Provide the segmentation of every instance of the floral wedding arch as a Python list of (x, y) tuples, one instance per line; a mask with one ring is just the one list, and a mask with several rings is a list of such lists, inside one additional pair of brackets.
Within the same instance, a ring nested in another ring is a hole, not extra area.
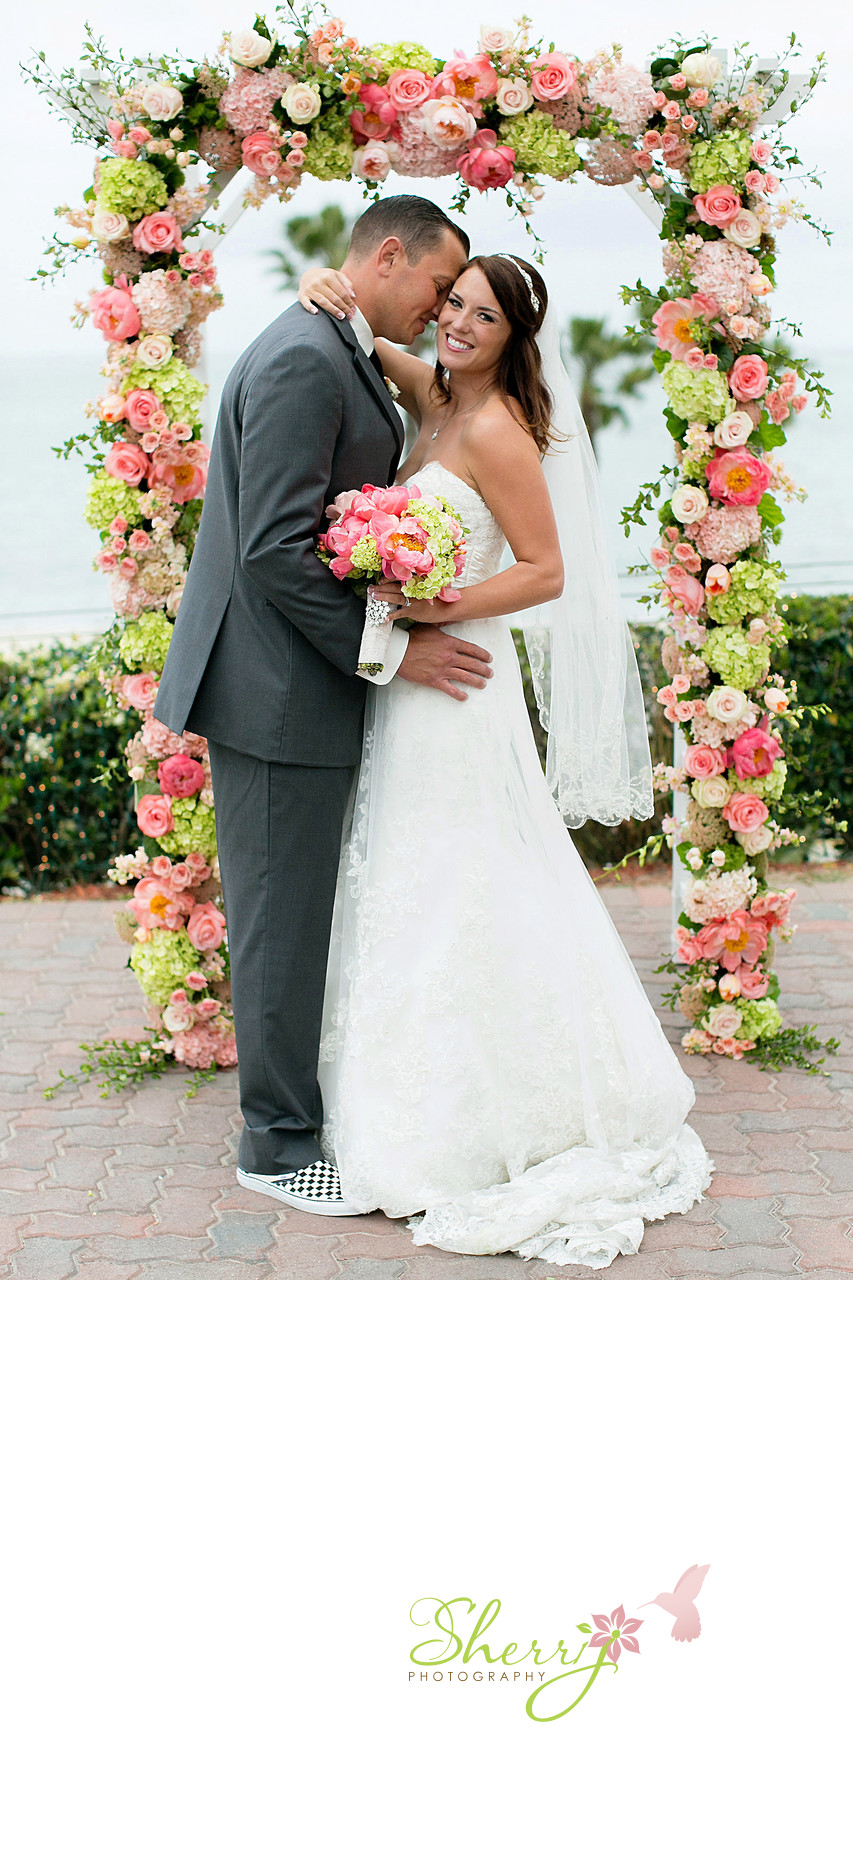
[(640, 71), (622, 62), (618, 47), (584, 61), (532, 38), (529, 21), (481, 30), (476, 54), (440, 58), (418, 43), (360, 45), (340, 22), (306, 10), (274, 28), (263, 21), (224, 36), (215, 60), (186, 66), (173, 57), (118, 62), (91, 38), (84, 48), (91, 72), (51, 74), (40, 55), (27, 72), (96, 152), (94, 179), (81, 206), (57, 209), (72, 231), (47, 249), (54, 269), (79, 251), (98, 251), (104, 280), (77, 309), (106, 339), (105, 388), (90, 413), (91, 480), (85, 517), (101, 537), (97, 565), (107, 576), (116, 619), (97, 650), (102, 679), (133, 727), (126, 750), (141, 840), (136, 853), (117, 857), (109, 875), (134, 890), (117, 922), (152, 1017), (149, 1038), (127, 1051), (124, 1079), (172, 1058), (201, 1069), (236, 1062), (209, 767), (204, 739), (174, 736), (152, 716), (156, 692), (199, 523), (208, 459), (199, 424), (204, 387), (194, 374), (204, 321), (221, 303), (213, 257), (216, 200), (242, 167), (252, 178), (239, 206), (291, 200), (305, 173), (336, 183), (355, 175), (372, 197), (389, 177), (457, 177), (453, 210), (462, 212), (471, 191), (502, 190), (529, 232), (544, 179), (628, 186), (660, 225), (665, 283), (622, 292), (654, 339), (676, 460), (623, 516), (640, 522), (666, 485), (651, 561), (669, 620), (662, 653), (669, 680), (656, 697), (676, 729), (676, 766), (656, 770), (658, 788), (676, 792), (676, 816), (663, 825), (685, 867), (675, 997), (689, 1025), (682, 1042), (687, 1051), (801, 1061), (815, 1042), (808, 1031), (781, 1030), (772, 937), (787, 935), (791, 895), (769, 884), (768, 853), (794, 837), (773, 819), (785, 782), (785, 734), (796, 722), (796, 695), (772, 669), (773, 650), (784, 634), (781, 567), (773, 557), (783, 517), (778, 500), (797, 491), (777, 461), (788, 423), (823, 385), (769, 333), (776, 232), (806, 211), (781, 193), (781, 172), (799, 165), (780, 128), (822, 76), (822, 60), (796, 85), (781, 60), (758, 62), (741, 46), (729, 66), (706, 43), (675, 42)]

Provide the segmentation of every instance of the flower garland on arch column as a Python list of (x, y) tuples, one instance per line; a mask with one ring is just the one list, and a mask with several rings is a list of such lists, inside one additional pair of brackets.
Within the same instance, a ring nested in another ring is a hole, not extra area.
[[(781, 1038), (771, 934), (786, 934), (790, 897), (767, 886), (767, 852), (793, 838), (771, 815), (785, 782), (783, 733), (792, 721), (794, 696), (771, 671), (772, 647), (785, 628), (777, 603), (782, 573), (770, 554), (783, 520), (777, 499), (797, 492), (774, 458), (810, 388), (825, 402), (821, 379), (777, 352), (768, 333), (776, 231), (806, 210), (780, 195), (781, 171), (798, 163), (778, 132), (760, 137), (754, 127), (787, 82), (787, 70), (760, 84), (743, 49), (727, 75), (707, 44), (674, 43), (641, 71), (623, 62), (618, 46), (586, 60), (532, 38), (529, 20), (481, 31), (477, 51), (442, 59), (417, 42), (362, 46), (339, 20), (281, 8), (282, 31), (263, 20), (224, 36), (215, 60), (186, 66), (174, 57), (121, 63), (93, 39), (83, 49), (107, 100), (103, 109), (75, 73), (51, 74), (41, 58), (27, 69), (79, 138), (96, 144), (95, 178), (81, 206), (57, 209), (72, 231), (47, 247), (52, 268), (95, 246), (104, 280), (77, 309), (106, 338), (105, 389), (89, 412), (93, 426), (65, 446), (91, 450), (87, 519), (101, 537), (96, 566), (108, 576), (116, 620), (97, 650), (102, 679), (132, 726), (127, 751), (141, 845), (108, 871), (133, 894), (116, 921), (150, 1010), (151, 1046), (136, 1050), (132, 1073), (169, 1058), (197, 1067), (236, 1063), (209, 765), (203, 739), (176, 738), (153, 718), (153, 705), (200, 517), (208, 459), (199, 424), (204, 388), (194, 375), (203, 321), (221, 302), (204, 216), (213, 198), (242, 166), (252, 175), (246, 204), (292, 200), (304, 173), (338, 183), (354, 175), (371, 198), (388, 177), (458, 177), (453, 209), (462, 212), (471, 191), (501, 190), (529, 232), (545, 179), (640, 184), (662, 202), (666, 282), (656, 294), (641, 285), (622, 294), (638, 305), (640, 325), (653, 332), (678, 463), (651, 558), (672, 623), (662, 648), (670, 680), (657, 699), (691, 738), (681, 769), (659, 769), (658, 785), (690, 791), (686, 824), (667, 826), (690, 873), (682, 922), (680, 1006), (691, 1024), (683, 1043), (690, 1051), (773, 1056)], [(629, 519), (652, 509), (652, 487), (642, 488)]]

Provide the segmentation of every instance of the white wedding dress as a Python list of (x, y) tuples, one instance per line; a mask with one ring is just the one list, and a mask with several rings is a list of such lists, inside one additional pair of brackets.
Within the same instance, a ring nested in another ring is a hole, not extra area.
[[(684, 1122), (695, 1097), (551, 797), (539, 764), (510, 626), (498, 618), (449, 627), (493, 654), (493, 678), (461, 704), (435, 690), (398, 679), (369, 691), (364, 753), (342, 854), (328, 973), (319, 1073), (325, 1106), (324, 1149), (337, 1160), (343, 1197), (358, 1208), (411, 1217), (416, 1242), (467, 1255), (515, 1251), (522, 1257), (601, 1268), (640, 1247), (645, 1221), (688, 1210), (710, 1183), (711, 1166), (699, 1138)], [(470, 531), (463, 582), (480, 582), (498, 572), (505, 538), (481, 497), (435, 460), (417, 472), (417, 484), (445, 493)]]

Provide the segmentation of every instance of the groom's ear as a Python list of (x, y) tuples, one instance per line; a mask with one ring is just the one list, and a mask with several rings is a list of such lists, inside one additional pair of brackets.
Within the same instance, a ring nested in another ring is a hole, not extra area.
[(399, 264), (401, 258), (405, 258), (405, 250), (400, 239), (393, 235), (387, 237), (376, 250), (374, 257), (374, 263), (378, 272), (381, 277), (388, 277), (395, 266)]

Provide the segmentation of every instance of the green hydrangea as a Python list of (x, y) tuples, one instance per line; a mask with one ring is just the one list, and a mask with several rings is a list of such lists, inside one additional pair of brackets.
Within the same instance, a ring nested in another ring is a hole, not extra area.
[(703, 193), (714, 184), (729, 183), (740, 189), (752, 162), (751, 153), (752, 133), (742, 130), (729, 130), (694, 146), (690, 164), (690, 187), (694, 194)]
[(738, 1039), (760, 1040), (775, 1035), (781, 1027), (781, 1017), (776, 1003), (771, 997), (749, 1001), (739, 998), (738, 1005), (742, 1013), (742, 1020), (738, 1033)]
[(164, 179), (158, 168), (148, 161), (113, 157), (105, 160), (102, 165), (96, 191), (96, 196), (99, 209), (124, 214), (131, 223), (166, 206), (168, 199), (168, 190)]
[(373, 580), (377, 580), (381, 577), (382, 571), (381, 561), (376, 544), (370, 537), (365, 537), (355, 546), (351, 554), (353, 566), (364, 575)]
[(135, 363), (121, 381), (125, 395), (137, 388), (150, 389), (158, 396), (172, 422), (182, 422), (194, 427), (198, 427), (200, 407), (208, 388), (177, 357), (173, 356), (157, 368), (140, 363)]
[(740, 628), (735, 626), (718, 626), (711, 631), (703, 649), (703, 655), (709, 666), (717, 673), (724, 684), (745, 692), (761, 683), (765, 677), (769, 667), (770, 651), (765, 642), (751, 642)]
[(143, 669), (157, 674), (162, 670), (172, 635), (173, 624), (164, 613), (157, 611), (143, 611), (139, 617), (128, 624), (119, 641), (119, 653), (124, 666), (130, 670)]
[(722, 371), (701, 368), (693, 369), (683, 362), (672, 359), (663, 369), (661, 378), (668, 402), (678, 416), (689, 421), (700, 421), (713, 426), (721, 421), (734, 405), (729, 395), (727, 379)]
[(117, 516), (124, 517), (129, 525), (138, 525), (141, 516), (140, 495), (136, 489), (103, 472), (94, 476), (90, 483), (90, 489), (84, 512), (85, 521), (103, 535), (107, 533), (112, 520)]
[(304, 151), (305, 158), (304, 169), (322, 180), (350, 180), (352, 173), (352, 163), (356, 145), (349, 124), (352, 105), (348, 102), (326, 111), (309, 126), (308, 141)]
[(737, 788), (741, 791), (757, 795), (768, 802), (775, 802), (781, 798), (787, 778), (787, 765), (785, 759), (778, 757), (771, 772), (767, 777), (738, 780)]
[(708, 598), (707, 608), (714, 621), (728, 624), (738, 622), (749, 616), (761, 616), (772, 610), (781, 582), (778, 566), (761, 562), (746, 556), (730, 566), (731, 583), (729, 588)]
[(214, 809), (195, 796), (188, 798), (171, 798), (170, 803), (175, 826), (174, 830), (158, 838), (159, 846), (170, 856), (182, 857), (191, 852), (198, 851), (211, 866), (217, 855), (217, 848)]
[(426, 500), (412, 500), (410, 512), (423, 523), (428, 535), (430, 551), (435, 560), (433, 569), (427, 575), (410, 577), (405, 586), (407, 594), (413, 599), (432, 600), (454, 580), (456, 546), (445, 514), (457, 517), (451, 505), (439, 494)]
[(135, 943), (129, 961), (144, 994), (151, 1002), (164, 1007), (175, 989), (184, 987), (186, 973), (197, 968), (200, 956), (183, 930), (173, 931), (164, 929), (153, 932), (151, 938), (143, 943)]
[(403, 42), (389, 44), (380, 44), (370, 47), (370, 56), (379, 63), (381, 68), (378, 81), (382, 83), (390, 72), (399, 69), (411, 69), (420, 71), (429, 76), (435, 75), (440, 68), (439, 61), (423, 46), (415, 42)]
[(582, 166), (572, 137), (565, 131), (557, 127), (552, 116), (536, 108), (514, 118), (500, 118), (497, 127), (498, 142), (514, 148), (517, 168), (526, 174), (565, 180)]

